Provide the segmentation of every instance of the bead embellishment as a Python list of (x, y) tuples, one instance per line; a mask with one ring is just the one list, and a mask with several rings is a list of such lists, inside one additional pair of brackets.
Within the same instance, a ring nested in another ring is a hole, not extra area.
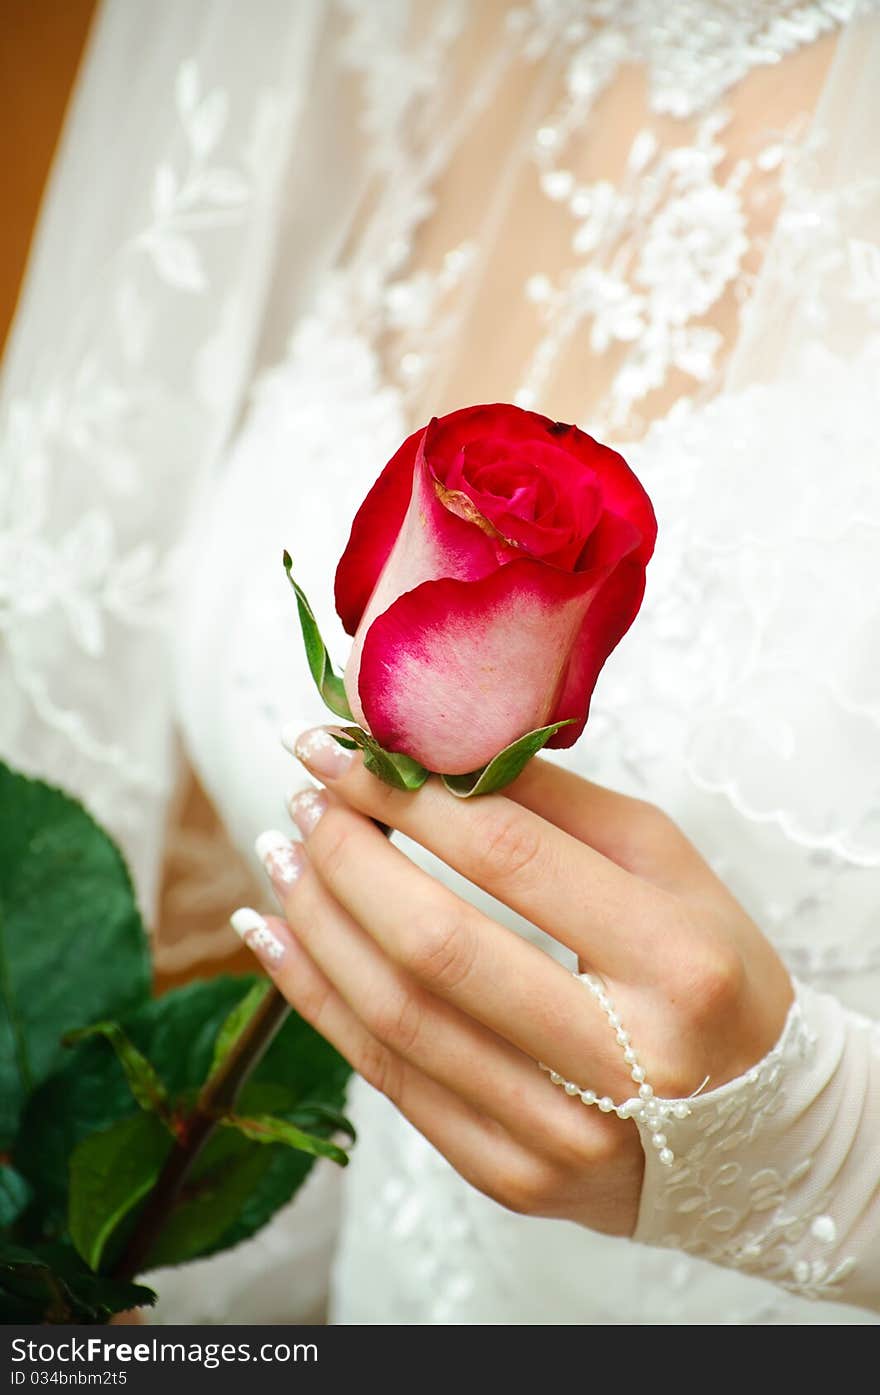
[[(604, 1012), (622, 1050), (632, 1078), (638, 1087), (638, 1096), (617, 1104), (607, 1095), (599, 1096), (595, 1090), (585, 1089), (564, 1077), (543, 1062), (538, 1063), (540, 1069), (549, 1074), (552, 1083), (563, 1088), (566, 1094), (586, 1105), (594, 1105), (603, 1113), (615, 1113), (620, 1119), (637, 1118), (650, 1132), (651, 1144), (656, 1150), (660, 1163), (670, 1168), (676, 1160), (662, 1125), (670, 1118), (683, 1119), (690, 1115), (691, 1109), (687, 1100), (666, 1101), (657, 1098), (632, 1045), (629, 1032), (625, 1030), (604, 985), (593, 974), (574, 972), (574, 976), (591, 992)], [(702, 1091), (709, 1080), (708, 1075), (689, 1099), (693, 1098)]]

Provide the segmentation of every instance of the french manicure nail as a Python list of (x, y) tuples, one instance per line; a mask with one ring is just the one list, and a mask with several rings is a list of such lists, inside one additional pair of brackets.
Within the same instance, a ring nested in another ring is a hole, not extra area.
[(307, 768), (323, 778), (332, 779), (339, 778), (349, 771), (353, 762), (353, 752), (341, 746), (324, 728), (316, 727), (300, 734), (295, 738), (292, 749), (294, 754)]
[(255, 853), (262, 863), (276, 888), (285, 889), (293, 885), (298, 879), (304, 867), (304, 854), (300, 846), (278, 830), (270, 829), (260, 834), (255, 843)]
[(230, 924), (235, 932), (265, 966), (273, 972), (283, 958), (287, 948), (280, 935), (259, 912), (249, 907), (244, 907), (235, 911), (230, 918)]
[(291, 817), (305, 838), (312, 833), (329, 804), (324, 791), (309, 786), (293, 794), (288, 803), (288, 809)]

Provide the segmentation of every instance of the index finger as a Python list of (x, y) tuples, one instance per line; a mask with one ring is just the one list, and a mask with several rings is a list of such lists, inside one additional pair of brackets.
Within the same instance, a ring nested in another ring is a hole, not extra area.
[(368, 773), (359, 754), (342, 749), (325, 728), (315, 728), (292, 740), (286, 731), (283, 738), (308, 770), (357, 810), (401, 831), (481, 888), (573, 950), (579, 958), (602, 971), (633, 982), (653, 975), (663, 938), (656, 929), (667, 893), (644, 882), (533, 811), (497, 793), (472, 800), (459, 800), (433, 778), (415, 792), (397, 791)]

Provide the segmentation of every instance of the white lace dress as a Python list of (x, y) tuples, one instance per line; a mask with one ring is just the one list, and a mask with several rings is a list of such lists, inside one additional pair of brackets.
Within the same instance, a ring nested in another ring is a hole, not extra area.
[[(660, 530), (641, 615), (601, 675), (584, 739), (552, 758), (616, 788), (649, 798), (672, 814), (778, 947), (799, 983), (799, 998), (776, 1050), (743, 1080), (701, 1097), (669, 1177), (646, 1179), (637, 1245), (564, 1224), (513, 1216), (471, 1190), (385, 1102), (357, 1080), (350, 1099), (361, 1136), (345, 1178), (337, 1239), (338, 1176), (323, 1171), (268, 1229), (234, 1254), (161, 1276), (160, 1320), (295, 1319), (314, 1305), (333, 1249), (332, 1319), (384, 1323), (872, 1322), (865, 1285), (877, 1301), (877, 1196), (863, 1195), (878, 1118), (877, 1028), (869, 1020), (880, 986), (880, 612), (876, 584), (880, 486), (872, 452), (880, 354), (880, 184), (865, 63), (878, 49), (880, 6), (847, 0), (675, 0), (531, 0), (475, 6), (460, 0), (336, 0), (313, 9), (316, 135), (290, 152), (287, 206), (265, 304), (251, 396), (230, 448), (200, 482), (174, 619), (174, 702), (184, 741), (236, 844), (250, 856), (254, 835), (282, 818), (282, 795), (299, 777), (277, 741), (281, 722), (325, 720), (311, 687), (279, 557), (287, 546), (337, 658), (347, 643), (331, 608), (331, 577), (357, 505), (401, 439), (430, 416), (473, 401), (512, 400), (577, 424), (620, 448), (649, 489)], [(231, 211), (242, 197), (210, 73), (181, 65), (176, 103), (198, 158), (226, 159), (213, 195)], [(198, 230), (156, 253), (163, 281), (203, 293)], [(232, 391), (222, 342), (238, 325), (230, 300), (197, 361), (203, 393)], [(560, 948), (407, 842), (422, 864), (558, 955)], [(176, 208), (180, 174), (159, 175), (154, 197)]]
[[(786, 381), (738, 386), (729, 360), (774, 227), (778, 315), (786, 314), (793, 262), (805, 233), (808, 161), (795, 162), (815, 108), (804, 53), (850, 17), (851, 5), (737, 5), (698, 0), (657, 10), (652, 4), (550, 3), (511, 8), (464, 111), (449, 105), (460, 75), (452, 59), (471, 10), (435, 5), (436, 29), (395, 55), (392, 18), (407, 7), (345, 5), (353, 23), (341, 58), (364, 74), (367, 127), (378, 151), (378, 198), (295, 327), (285, 356), (257, 382), (250, 412), (199, 531), (198, 575), (182, 646), (182, 701), (195, 756), (242, 844), (276, 816), (283, 788), (297, 778), (275, 749), (281, 721), (322, 719), (310, 691), (277, 558), (287, 545), (338, 654), (346, 649), (329, 607), (329, 579), (355, 509), (382, 461), (423, 414), (495, 396), (572, 419), (621, 446), (653, 496), (661, 530), (642, 615), (600, 679), (586, 739), (559, 758), (596, 779), (657, 801), (677, 819), (775, 942), (804, 987), (777, 1052), (736, 1089), (709, 1094), (695, 1112), (685, 1159), (665, 1182), (649, 1173), (638, 1236), (679, 1253), (603, 1238), (564, 1224), (513, 1217), (469, 1189), (385, 1101), (357, 1082), (351, 1100), (362, 1136), (346, 1178), (342, 1232), (334, 1272), (333, 1318), (345, 1322), (759, 1322), (816, 1320), (814, 1306), (732, 1268), (768, 1277), (801, 1295), (865, 1300), (851, 1276), (860, 1247), (878, 1242), (835, 1207), (833, 1180), (842, 1144), (827, 1119), (773, 1144), (771, 1122), (802, 1108), (806, 1076), (834, 1081), (833, 1027), (817, 988), (870, 1010), (880, 981), (877, 677), (877, 600), (865, 588), (880, 522), (880, 490), (868, 472), (864, 441), (880, 364), (874, 351), (844, 365), (813, 343)], [(826, 279), (841, 275), (838, 240), (853, 278), (876, 275), (877, 261), (826, 196)], [(492, 162), (498, 136), (488, 113), (504, 109), (516, 64), (529, 72), (514, 155)], [(480, 132), (493, 180), (464, 217), (456, 200), (474, 171), (455, 163)], [(787, 99), (750, 118), (748, 81), (772, 63), (789, 83)], [(615, 181), (602, 175), (601, 138), (627, 130)], [(804, 404), (813, 394), (828, 404), (829, 460)], [(825, 1304), (821, 1320), (868, 1321), (867, 1314)], [(817, 276), (808, 290), (815, 319), (829, 293)], [(406, 125), (415, 96), (428, 111), (414, 137)], [(471, 338), (501, 361), (482, 369)], [(450, 881), (453, 875), (411, 845), (409, 851)], [(880, 1125), (867, 1094), (864, 1134)], [(861, 205), (849, 184), (837, 203)]]

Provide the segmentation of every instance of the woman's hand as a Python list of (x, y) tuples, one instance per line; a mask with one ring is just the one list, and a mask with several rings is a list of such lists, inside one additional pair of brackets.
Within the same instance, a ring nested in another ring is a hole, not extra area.
[(644, 1156), (636, 1124), (588, 1106), (555, 1087), (536, 1062), (619, 1103), (639, 1093), (612, 1027), (592, 994), (562, 965), (437, 882), (386, 840), (372, 819), (400, 830), (572, 950), (583, 969), (600, 976), (658, 1097), (687, 1097), (709, 1076), (709, 1090), (737, 1077), (764, 1056), (780, 1035), (793, 994), (788, 974), (771, 946), (673, 822), (655, 807), (590, 783), (539, 758), (502, 794), (459, 801), (432, 778), (417, 794), (394, 791), (366, 772), (359, 755), (345, 751), (320, 727), (295, 743), (297, 756), (328, 790), (306, 789), (290, 801), (303, 844), (266, 833), (257, 843), (287, 920), (239, 911), (234, 922), (292, 1005), (421, 1131), (471, 1184), (514, 1211), (568, 1218), (600, 1231), (630, 1236), (637, 1224)]

